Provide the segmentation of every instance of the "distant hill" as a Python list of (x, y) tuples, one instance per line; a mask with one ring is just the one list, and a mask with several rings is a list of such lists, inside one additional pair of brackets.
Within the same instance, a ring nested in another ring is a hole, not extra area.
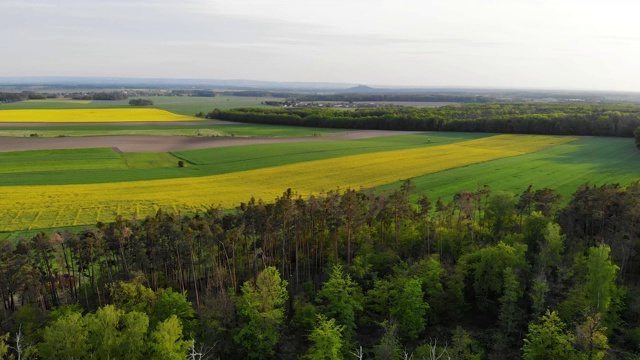
[[(25, 91), (44, 92), (67, 91), (99, 91), (133, 89), (200, 90), (212, 92), (234, 92), (241, 96), (272, 96), (268, 95), (250, 95), (250, 93), (277, 92), (279, 96), (286, 97), (286, 93), (315, 97), (312, 101), (441, 101), (466, 102), (500, 101), (504, 102), (535, 101), (544, 101), (629, 102), (640, 103), (640, 93), (622, 92), (534, 89), (502, 89), (459, 87), (407, 87), (388, 85), (379, 85), (375, 87), (359, 84), (327, 82), (286, 82), (239, 79), (185, 79), (151, 78), (96, 77), (35, 76), (33, 77), (0, 77), (0, 92), (18, 92)], [(402, 95), (402, 99), (391, 97), (379, 98), (384, 95)]]
[(23, 87), (34, 86), (61, 87), (116, 88), (197, 88), (251, 90), (257, 89), (264, 90), (329, 91), (338, 91), (356, 86), (356, 84), (323, 82), (283, 82), (236, 79), (225, 80), (221, 79), (178, 79), (156, 78), (125, 78), (115, 77), (111, 78), (91, 77), (68, 77), (46, 76), (44, 77), (0, 77), (0, 86)]
[(339, 91), (341, 93), (357, 93), (361, 94), (368, 93), (376, 93), (380, 92), (389, 91), (388, 89), (378, 89), (363, 85), (360, 85)]

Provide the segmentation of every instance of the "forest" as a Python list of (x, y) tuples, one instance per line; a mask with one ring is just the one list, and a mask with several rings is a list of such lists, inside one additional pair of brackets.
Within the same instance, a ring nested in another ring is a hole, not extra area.
[(279, 109), (249, 108), (225, 110), (216, 109), (207, 114), (208, 118), (241, 122), (264, 124), (334, 128), (392, 130), (427, 131), (451, 131), (555, 135), (610, 136), (633, 137), (635, 129), (640, 126), (640, 106), (627, 104), (533, 103), (511, 103), (469, 104), (428, 108), (403, 107), (364, 109), (349, 111), (326, 109)]
[(18, 102), (28, 100), (38, 100), (50, 98), (54, 98), (58, 95), (55, 94), (39, 93), (28, 91), (24, 91), (22, 92), (0, 92), (0, 103), (5, 103)]
[(78, 232), (67, 231), (41, 232), (29, 239), (0, 241), (0, 295), (4, 304), (0, 317), (0, 357), (20, 359), (143, 359), (640, 359), (640, 181), (625, 185), (580, 186), (569, 199), (562, 199), (553, 189), (530, 186), (519, 194), (492, 190), (488, 185), (457, 193), (452, 199), (432, 199), (416, 192), (410, 179), (396, 189), (380, 193), (369, 190), (339, 189), (304, 198), (289, 188), (271, 203), (251, 198), (231, 212), (213, 207), (192, 216), (163, 212), (141, 219), (116, 218), (114, 222)]
[(72, 99), (77, 100), (125, 100), (129, 98), (126, 92), (112, 91), (114, 92), (101, 92), (81, 93), (77, 93), (72, 95)]

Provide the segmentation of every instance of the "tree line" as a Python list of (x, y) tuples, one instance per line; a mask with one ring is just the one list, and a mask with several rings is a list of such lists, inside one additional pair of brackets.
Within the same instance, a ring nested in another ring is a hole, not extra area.
[(437, 359), (571, 359), (638, 358), (640, 354), (640, 250), (640, 183), (580, 186), (566, 202), (552, 189), (530, 187), (517, 195), (483, 186), (456, 194), (450, 201), (415, 193), (410, 180), (384, 194), (366, 190), (336, 190), (304, 198), (289, 189), (272, 202), (251, 199), (230, 212), (214, 207), (191, 216), (160, 211), (143, 219), (116, 218), (114, 222), (78, 232), (62, 230), (12, 242), (0, 240), (0, 294), (3, 304), (0, 320), (0, 356), (49, 359), (72, 358), (126, 358), (183, 359), (190, 353), (193, 358), (258, 359)]
[(124, 100), (128, 99), (128, 95), (123, 92), (115, 91), (113, 92), (104, 92), (82, 93), (76, 93), (72, 94), (72, 99), (77, 100)]
[(5, 103), (18, 102), (28, 100), (38, 100), (50, 98), (57, 98), (57, 94), (49, 93), (39, 93), (28, 91), (24, 91), (22, 92), (0, 92), (0, 103)]
[(278, 109), (248, 108), (225, 110), (215, 109), (207, 115), (208, 118), (251, 123), (315, 127), (390, 130), (427, 131), (447, 131), (563, 135), (633, 137), (635, 129), (640, 126), (640, 106), (625, 104), (530, 103), (500, 104), (470, 104), (432, 108), (420, 108), (410, 107), (363, 109), (348, 111), (309, 108), (299, 109)]

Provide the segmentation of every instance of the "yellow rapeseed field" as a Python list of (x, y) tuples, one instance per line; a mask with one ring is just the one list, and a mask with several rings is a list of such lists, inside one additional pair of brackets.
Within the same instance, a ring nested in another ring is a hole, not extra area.
[(552, 146), (576, 140), (570, 137), (500, 135), (487, 138), (440, 146), (349, 156), (205, 177), (97, 184), (50, 186), (14, 186), (0, 187), (0, 230), (9, 231), (24, 229), (56, 227), (113, 221), (116, 215), (144, 217), (153, 214), (159, 209), (187, 212), (218, 205), (228, 208), (234, 207), (253, 196), (269, 201), (282, 194), (288, 187), (303, 195), (307, 195), (337, 188), (368, 188), (426, 174), (491, 160), (534, 152)]
[(148, 108), (137, 108), (133, 109), (123, 108), (112, 108), (110, 109), (50, 109), (16, 110), (0, 110), (0, 122), (29, 123), (38, 122), (65, 123), (104, 122), (153, 122), (202, 120), (194, 117), (176, 114), (164, 110)]

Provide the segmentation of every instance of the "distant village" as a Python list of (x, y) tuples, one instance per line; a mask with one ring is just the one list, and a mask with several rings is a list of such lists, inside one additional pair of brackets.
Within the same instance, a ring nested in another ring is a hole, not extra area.
[(273, 106), (285, 108), (357, 108), (379, 108), (402, 107), (402, 105), (392, 104), (394, 103), (378, 102), (355, 102), (351, 101), (347, 102), (325, 102), (305, 101), (288, 100), (284, 101), (263, 101), (262, 104), (270, 106)]

